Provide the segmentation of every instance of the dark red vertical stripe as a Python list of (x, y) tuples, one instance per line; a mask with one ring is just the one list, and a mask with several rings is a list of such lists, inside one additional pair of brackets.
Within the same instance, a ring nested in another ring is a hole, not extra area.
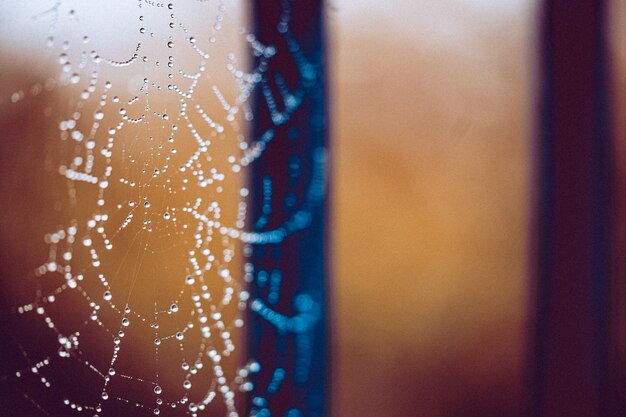
[(532, 274), (535, 283), (534, 336), (530, 366), (529, 414), (536, 417), (607, 416), (609, 399), (609, 286), (611, 273), (612, 207), (612, 186), (613, 170), (606, 68), (607, 64), (604, 34), (604, 1), (545, 0), (543, 7), (540, 59), (541, 80), (537, 140), (537, 186)]
[(614, 337), (613, 350), (615, 362), (612, 368), (615, 381), (611, 416), (621, 416), (626, 414), (626, 269), (626, 262), (622, 254), (626, 254), (626, 163), (626, 100), (626, 68), (625, 64), (626, 60), (626, 2), (620, 1), (613, 1), (611, 9), (611, 19), (613, 24), (611, 40), (612, 48), (615, 53), (615, 72), (619, 77), (615, 77), (614, 82), (615, 93), (613, 98), (615, 117), (616, 160), (617, 178), (616, 190), (617, 210), (617, 238), (615, 262), (616, 269), (614, 289), (612, 293), (614, 319), (612, 329)]

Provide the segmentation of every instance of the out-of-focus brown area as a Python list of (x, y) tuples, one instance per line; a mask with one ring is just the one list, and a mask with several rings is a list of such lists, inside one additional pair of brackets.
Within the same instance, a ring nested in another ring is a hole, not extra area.
[(330, 11), (333, 94), (334, 195), (333, 201), (337, 360), (333, 381), (336, 404), (334, 415), (368, 417), (514, 416), (519, 414), (524, 344), (525, 274), (530, 166), (530, 110), (533, 36), (536, 24), (533, 1), (419, 1), (385, 3), (336, 1)]

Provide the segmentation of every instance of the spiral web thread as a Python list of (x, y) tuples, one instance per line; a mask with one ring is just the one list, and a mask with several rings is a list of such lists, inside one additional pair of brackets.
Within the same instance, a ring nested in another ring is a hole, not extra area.
[[(325, 194), (325, 153), (321, 147), (313, 156), (315, 168), (306, 195), (286, 221), (267, 229), (271, 212), (271, 181), (266, 181), (267, 215), (254, 221), (256, 231), (249, 230), (246, 168), (262, 157), (277, 128), (288, 122), (318, 78), (320, 71), (309, 63), (290, 32), (290, 2), (282, 2), (283, 12), (276, 25), (296, 63), (301, 81), (291, 88), (277, 73), (269, 81), (266, 69), (276, 51), (273, 45), (264, 45), (235, 21), (242, 4), (227, 1), (166, 3), (139, 0), (131, 6), (119, 4), (127, 26), (108, 20), (122, 36), (125, 54), (111, 55), (103, 50), (117, 35), (90, 32), (90, 24), (115, 4), (88, 7), (79, 2), (59, 1), (48, 6), (39, 3), (8, 7), (28, 10), (26, 23), (48, 27), (39, 62), (49, 76), (2, 99), (17, 106), (46, 94), (58, 94), (61, 103), (45, 116), (50, 129), (41, 138), (52, 143), (50, 155), (55, 170), (51, 188), (56, 200), (59, 227), (44, 234), (49, 256), (27, 277), (18, 277), (34, 294), (29, 301), (13, 305), (7, 319), (18, 322), (26, 317), (38, 340), (33, 346), (13, 334), (10, 343), (22, 356), (14, 371), (1, 376), (2, 382), (16, 388), (23, 400), (15, 415), (163, 415), (243, 415), (246, 405), (241, 399), (248, 392), (268, 394), (276, 393), (280, 368), (271, 369), (274, 383), (265, 391), (255, 388), (249, 377), (262, 370), (262, 364), (243, 357), (248, 309), (280, 331), (305, 335), (319, 317), (318, 306), (304, 294), (295, 302), (301, 313), (291, 318), (272, 309), (278, 301), (282, 277), (278, 271), (271, 276), (272, 291), (267, 300), (252, 297), (246, 287), (254, 280), (269, 278), (244, 259), (252, 254), (252, 245), (279, 243), (288, 236), (309, 226), (313, 211)], [(250, 103), (253, 91), (259, 88), (274, 125), (250, 140), (246, 128), (254, 117)], [(245, 45), (242, 51), (230, 51), (232, 38)], [(268, 408), (254, 407), (252, 415), (270, 415)]]

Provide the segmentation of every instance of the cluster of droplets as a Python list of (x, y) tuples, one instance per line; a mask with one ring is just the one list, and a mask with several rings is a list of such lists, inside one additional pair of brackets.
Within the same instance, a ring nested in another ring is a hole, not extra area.
[[(17, 314), (37, 314), (58, 339), (57, 353), (34, 362), (23, 352), (29, 367), (14, 374), (19, 379), (28, 374), (38, 375), (55, 360), (76, 360), (102, 379), (98, 402), (88, 404), (73, 400), (66, 392), (61, 402), (70, 409), (97, 417), (107, 416), (107, 405), (114, 401), (157, 415), (208, 415), (219, 398), (229, 417), (239, 416), (236, 397), (255, 388), (249, 377), (261, 371), (261, 364), (253, 360), (237, 368), (238, 331), (245, 326), (246, 311), (250, 309), (281, 332), (296, 334), (298, 349), (309, 344), (307, 333), (320, 317), (319, 307), (305, 293), (295, 302), (297, 315), (290, 317), (273, 310), (281, 296), (282, 271), (255, 271), (253, 264), (245, 263), (242, 278), (235, 260), (241, 251), (250, 256), (254, 244), (277, 243), (310, 224), (313, 211), (325, 195), (326, 152), (320, 147), (313, 156), (313, 177), (299, 210), (278, 227), (260, 232), (246, 231), (249, 190), (243, 185), (245, 169), (261, 157), (280, 126), (288, 122), (320, 75), (317, 69), (310, 64), (289, 32), (289, 10), (282, 15), (276, 29), (284, 35), (299, 72), (299, 84), (291, 89), (278, 73), (272, 78), (273, 89), (265, 76), (269, 61), (276, 53), (274, 46), (263, 44), (242, 28), (237, 34), (251, 50), (257, 66), (246, 70), (246, 61), (230, 50), (225, 52), (226, 64), (216, 60), (218, 43), (228, 15), (225, 3), (219, 2), (215, 19), (208, 33), (194, 36), (177, 15), (174, 3), (138, 0), (138, 41), (123, 58), (110, 57), (91, 46), (98, 36), (81, 35), (78, 51), (69, 40), (59, 40), (54, 30), (63, 17), (63, 2), (58, 2), (50, 12), (52, 23), (46, 46), (50, 54), (57, 54), (58, 76), (11, 94), (13, 104), (46, 91), (70, 91), (70, 108), (57, 124), (62, 153), (56, 170), (67, 186), (67, 213), (81, 212), (65, 220), (67, 225), (45, 236), (49, 258), (35, 270), (36, 279), (52, 281), (54, 276), (62, 276), (61, 284), (45, 292), (38, 280), (36, 300), (16, 308)], [(133, 289), (152, 284), (139, 283), (144, 256), (158, 257), (161, 252), (184, 254), (186, 266), (171, 277), (182, 284), (165, 307), (155, 304), (152, 311), (133, 307)], [(158, 366), (151, 378), (126, 374), (119, 365), (127, 344), (143, 343), (129, 336), (136, 327), (151, 333), (150, 347)], [(66, 291), (77, 295), (87, 303), (89, 313), (79, 327), (68, 333), (48, 307), (59, 304)], [(107, 367), (96, 366), (80, 345), (84, 328), (95, 326), (111, 338), (111, 352)], [(247, 137), (246, 124), (253, 119), (250, 99), (255, 88), (259, 88), (274, 124), (252, 141)], [(152, 404), (114, 394), (118, 379), (150, 386), (155, 400)], [(269, 178), (264, 181), (264, 215), (255, 223), (263, 230), (272, 212), (272, 184)], [(158, 374), (163, 363), (177, 362), (181, 375), (175, 388), (171, 377)], [(256, 279), (258, 284), (269, 288), (267, 301), (252, 298), (246, 287)], [(275, 368), (266, 395), (276, 393), (285, 377), (285, 369)], [(224, 67), (235, 94), (220, 86), (214, 73), (216, 66)], [(134, 244), (139, 250), (132, 267), (121, 267)], [(200, 397), (194, 392), (196, 381), (212, 382)], [(237, 198), (233, 206), (220, 204), (220, 196), (229, 193)], [(115, 284), (126, 274), (131, 288), (123, 291)], [(254, 396), (255, 410), (266, 410), (263, 396)], [(159, 354), (169, 346), (178, 346), (177, 356)], [(49, 378), (39, 377), (46, 390), (55, 388)], [(66, 12), (69, 19), (78, 20), (81, 14), (73, 9)], [(289, 171), (299, 171), (299, 162), (294, 159)], [(155, 46), (167, 56), (150, 52)], [(25, 394), (25, 398), (40, 408), (36, 401)], [(176, 56), (181, 49), (192, 55)], [(166, 22), (164, 35), (160, 23)]]
[[(97, 35), (82, 35), (78, 47), (70, 40), (60, 40), (55, 31), (64, 19), (80, 21), (80, 10), (66, 10), (60, 1), (47, 13), (52, 21), (45, 45), (49, 54), (57, 54), (58, 76), (11, 94), (13, 104), (48, 90), (70, 95), (68, 110), (57, 123), (60, 154), (56, 171), (67, 187), (67, 225), (45, 235), (49, 259), (35, 270), (37, 294), (32, 302), (15, 307), (18, 314), (37, 314), (58, 339), (58, 352), (30, 365), (28, 369), (14, 372), (19, 380), (27, 374), (39, 375), (56, 360), (76, 360), (102, 379), (98, 402), (89, 404), (74, 400), (67, 391), (60, 400), (67, 409), (97, 417), (107, 416), (107, 406), (112, 400), (157, 414), (202, 416), (220, 397), (229, 417), (237, 416), (236, 395), (254, 388), (248, 378), (261, 368), (254, 360), (232, 371), (238, 341), (234, 333), (244, 326), (250, 296), (234, 264), (245, 232), (248, 190), (243, 186), (243, 168), (261, 154), (267, 135), (257, 143), (246, 138), (246, 123), (253, 119), (249, 101), (252, 91), (263, 77), (263, 64), (247, 71), (234, 52), (226, 53), (226, 70), (237, 94), (227, 94), (212, 74), (220, 62), (213, 58), (212, 46), (219, 43), (219, 34), (225, 25), (226, 5), (220, 2), (210, 33), (194, 37), (178, 18), (174, 4), (142, 0), (138, 2), (140, 39), (126, 58), (108, 57), (94, 46)], [(133, 229), (140, 246), (139, 266), (144, 255), (158, 253), (149, 242), (157, 240), (161, 249), (186, 254), (188, 266), (172, 279), (182, 280), (181, 288), (164, 310), (155, 304), (153, 314), (133, 307), (132, 291), (141, 268), (117, 270), (110, 262), (124, 262), (112, 255), (117, 250), (130, 251), (128, 232)], [(204, 395), (197, 399), (186, 393), (179, 398), (167, 397), (172, 378), (160, 378), (158, 369), (151, 379), (125, 374), (118, 365), (127, 345), (131, 329), (144, 327), (153, 333), (152, 348), (157, 361), (178, 361), (182, 376), (179, 387), (191, 393), (196, 378), (212, 381)], [(111, 353), (107, 369), (95, 364), (81, 345), (83, 330), (95, 325), (111, 338)], [(49, 307), (62, 304), (65, 292), (80, 296), (90, 311), (74, 332), (64, 332), (65, 324)], [(116, 379), (151, 385), (155, 399), (152, 405), (112, 393)], [(143, 65), (166, 71), (164, 84), (157, 74), (143, 77), (128, 97), (122, 77), (114, 72), (136, 70)], [(237, 196), (234, 221), (226, 224), (218, 195), (227, 191)], [(151, 44), (163, 37), (150, 20), (166, 19), (165, 59), (150, 53)], [(258, 54), (271, 58), (272, 50), (241, 29), (237, 34)], [(169, 343), (179, 345), (179, 357), (159, 357), (159, 350)], [(194, 60), (175, 56), (178, 48), (191, 50), (197, 63), (192, 73), (184, 69)], [(39, 378), (45, 388), (62, 390), (63, 381), (53, 381), (53, 375)], [(125, 272), (130, 275), (131, 291), (120, 291), (115, 284)], [(184, 313), (187, 319), (173, 329), (162, 331), (165, 322)], [(212, 108), (198, 95), (200, 89), (217, 103)], [(63, 281), (51, 290), (41, 290), (60, 275)], [(220, 150), (212, 151), (215, 146), (230, 149), (221, 161)], [(194, 346), (184, 345), (189, 338), (199, 342)], [(117, 325), (110, 320), (111, 312), (118, 318)], [(179, 242), (168, 248), (167, 240)], [(26, 361), (31, 362), (28, 352), (23, 352)]]

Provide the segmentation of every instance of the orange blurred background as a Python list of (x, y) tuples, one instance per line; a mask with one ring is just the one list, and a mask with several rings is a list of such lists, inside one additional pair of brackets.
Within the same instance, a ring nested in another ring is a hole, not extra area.
[(442, 417), (447, 416), (515, 416), (519, 411), (523, 354), (526, 257), (530, 163), (530, 134), (535, 2), (523, 0), (492, 1), (454, 1), (354, 2), (334, 0), (329, 12), (333, 90), (334, 193), (332, 197), (335, 246), (338, 357), (335, 373), (336, 416)]

